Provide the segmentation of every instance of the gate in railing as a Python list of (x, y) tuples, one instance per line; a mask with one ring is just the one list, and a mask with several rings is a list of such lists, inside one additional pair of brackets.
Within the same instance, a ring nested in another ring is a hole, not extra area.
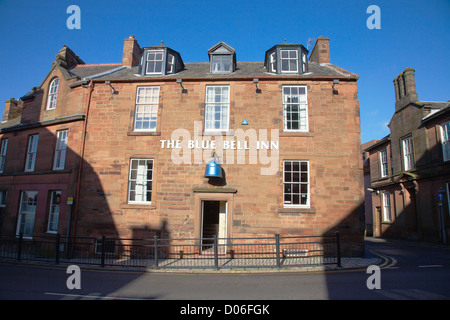
[(0, 259), (7, 259), (41, 261), (51, 263), (90, 264), (103, 266), (137, 267), (154, 269), (163, 268), (198, 268), (202, 269), (241, 268), (274, 268), (323, 265), (332, 264), (341, 265), (339, 232), (331, 236), (294, 236), (284, 237), (277, 235), (270, 237), (248, 238), (204, 238), (164, 239), (156, 237), (149, 239), (129, 239), (74, 237), (66, 238), (59, 235), (42, 237), (35, 237), (28, 239), (21, 236), (0, 236)]

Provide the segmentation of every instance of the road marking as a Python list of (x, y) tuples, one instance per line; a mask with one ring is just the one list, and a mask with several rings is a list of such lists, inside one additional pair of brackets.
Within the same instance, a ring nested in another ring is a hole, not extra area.
[(50, 295), (61, 296), (79, 298), (99, 299), (102, 300), (152, 300), (154, 299), (135, 298), (121, 297), (107, 296), (93, 295), (73, 294), (59, 293), (47, 292), (43, 294)]
[(438, 267), (443, 267), (443, 265), (422, 265), (417, 267), (422, 268)]
[(397, 261), (395, 258), (381, 254), (381, 253), (374, 251), (371, 250), (370, 252), (375, 255), (379, 256), (380, 258), (384, 259), (384, 262), (379, 267), (383, 269), (389, 268), (393, 268), (397, 263)]

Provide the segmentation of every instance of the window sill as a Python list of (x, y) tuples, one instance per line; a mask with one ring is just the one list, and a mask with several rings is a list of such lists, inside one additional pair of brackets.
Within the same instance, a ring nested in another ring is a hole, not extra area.
[(155, 204), (137, 203), (123, 203), (121, 206), (122, 209), (143, 209), (143, 208), (152, 210), (156, 209), (156, 205)]
[(13, 172), (8, 172), (10, 171), (0, 173), (0, 176), (18, 176), (25, 175), (23, 176), (30, 175), (35, 175), (54, 174), (63, 174), (72, 173), (72, 169), (64, 169), (62, 170), (39, 170), (33, 171)]
[(314, 137), (314, 133), (312, 132), (294, 131), (282, 131), (279, 133), (279, 137)]
[(194, 188), (192, 189), (194, 193), (237, 193), (237, 189), (233, 188), (220, 187), (218, 188)]
[(202, 133), (203, 136), (234, 136), (234, 130), (230, 129), (231, 130), (206, 130), (208, 131), (203, 130)]
[(128, 131), (127, 134), (127, 136), (161, 136), (161, 132), (159, 131)]
[(316, 209), (314, 208), (308, 207), (310, 208), (302, 207), (285, 207), (281, 208), (278, 208), (278, 213), (282, 215), (290, 216), (291, 215), (310, 214), (314, 214), (316, 213)]

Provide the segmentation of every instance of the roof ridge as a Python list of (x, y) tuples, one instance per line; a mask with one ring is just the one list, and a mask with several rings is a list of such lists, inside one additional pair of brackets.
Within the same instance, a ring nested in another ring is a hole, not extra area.
[(104, 63), (100, 64), (82, 64), (76, 65), (71, 69), (78, 67), (84, 67), (101, 66), (115, 66), (122, 65), (122, 63)]

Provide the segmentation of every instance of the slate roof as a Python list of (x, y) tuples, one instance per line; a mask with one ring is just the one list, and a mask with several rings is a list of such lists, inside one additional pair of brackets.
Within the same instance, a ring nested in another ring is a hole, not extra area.
[(430, 114), (429, 114), (422, 119), (422, 123), (424, 123), (440, 116), (446, 114), (450, 111), (450, 100), (446, 102), (419, 102), (416, 104), (420, 104), (424, 106), (428, 106), (431, 110)]
[(78, 65), (68, 70), (68, 73), (73, 76), (76, 76), (82, 79), (86, 78), (112, 70), (121, 66), (122, 65), (118, 63), (116, 64), (108, 64), (86, 65)]
[(5, 128), (18, 125), (21, 123), (21, 116), (19, 116), (15, 118), (7, 121), (1, 122), (0, 123), (0, 131), (4, 128)]
[(185, 63), (185, 69), (175, 74), (165, 75), (153, 75), (143, 76), (139, 75), (139, 66), (134, 66), (130, 68), (125, 68), (100, 77), (96, 77), (97, 80), (123, 80), (152, 79), (159, 78), (157, 79), (200, 78), (251, 78), (249, 77), (260, 78), (264, 77), (301, 79), (322, 78), (338, 78), (358, 79), (358, 75), (355, 74), (330, 64), (320, 64), (313, 62), (309, 62), (308, 68), (309, 72), (304, 74), (275, 74), (267, 72), (263, 62), (237, 62), (237, 66), (235, 72), (220, 74), (210, 72), (210, 66), (209, 62), (202, 62), (198, 63)]
[[(183, 70), (174, 74), (164, 75), (147, 75), (143, 76), (139, 74), (139, 66), (125, 67), (120, 63), (104, 64), (85, 64), (77, 65), (69, 69), (61, 68), (67, 79), (74, 78), (78, 80), (70, 86), (77, 86), (83, 84), (86, 80), (91, 79), (103, 81), (141, 81), (147, 79), (156, 79), (164, 81), (170, 79), (211, 79), (224, 78), (228, 79), (233, 78), (237, 79), (242, 78), (270, 78), (315, 79), (325, 78), (348, 79), (358, 80), (358, 75), (331, 64), (320, 64), (313, 62), (308, 62), (308, 73), (300, 74), (276, 74), (267, 72), (264, 62), (237, 62), (237, 66), (235, 71), (231, 73), (210, 73), (210, 62), (201, 62), (199, 63), (186, 63)], [(24, 100), (32, 98), (37, 93), (32, 90), (20, 98)]]
[(391, 138), (391, 136), (389, 133), (388, 135), (379, 140), (365, 148), (363, 151), (368, 152), (388, 142), (390, 142)]

